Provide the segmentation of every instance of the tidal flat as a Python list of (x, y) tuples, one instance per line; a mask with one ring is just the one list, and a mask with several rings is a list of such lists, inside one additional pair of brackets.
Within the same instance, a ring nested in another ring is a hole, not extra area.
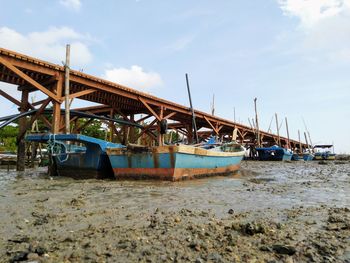
[(20, 173), (0, 169), (0, 262), (350, 262), (350, 161), (310, 162), (267, 162), (243, 161), (241, 170), (235, 175), (177, 182), (98, 180), (78, 180), (62, 177), (48, 177), (45, 167)]

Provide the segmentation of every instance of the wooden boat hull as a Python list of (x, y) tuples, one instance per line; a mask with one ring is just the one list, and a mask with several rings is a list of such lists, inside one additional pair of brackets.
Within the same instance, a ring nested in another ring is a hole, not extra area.
[(115, 178), (120, 179), (155, 179), (175, 181), (215, 175), (228, 175), (233, 173), (240, 168), (240, 163), (244, 155), (244, 151), (234, 152), (225, 152), (213, 151), (190, 146), (167, 146), (155, 147), (143, 152), (138, 152), (128, 149), (106, 149), (114, 172)]

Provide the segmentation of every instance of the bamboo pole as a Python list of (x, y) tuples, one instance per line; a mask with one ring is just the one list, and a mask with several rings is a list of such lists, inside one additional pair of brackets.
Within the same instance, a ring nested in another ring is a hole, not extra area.
[(307, 137), (306, 132), (304, 132), (304, 135), (307, 146), (310, 151), (310, 145), (309, 145)]
[(256, 105), (257, 98), (254, 98), (255, 115), (255, 124), (257, 133), (258, 147), (262, 146), (261, 145), (260, 136), (259, 128), (258, 119), (257, 107), (257, 103)]
[(194, 107), (193, 109), (191, 95), (190, 90), (188, 76), (187, 72), (186, 74), (186, 80), (188, 93), (190, 105), (192, 113), (192, 121), (195, 135), (196, 143), (200, 142), (199, 141), (198, 136), (196, 123), (195, 116)]
[(285, 117), (285, 121), (286, 125), (287, 135), (288, 143), (287, 143), (289, 150), (291, 147), (290, 142), (289, 131), (287, 117)]
[(299, 146), (299, 150), (301, 154), (302, 152), (301, 140), (300, 135), (300, 130), (298, 130), (298, 134)]
[(70, 73), (70, 46), (68, 43), (66, 46), (66, 54), (65, 73), (65, 130), (66, 134), (69, 134), (70, 132), (70, 98), (69, 100), (70, 89), (69, 85), (70, 85), (69, 77)]
[(275, 113), (276, 125), (278, 140), (278, 145), (281, 146), (280, 143), (279, 127), (278, 119), (277, 114), (278, 113)]

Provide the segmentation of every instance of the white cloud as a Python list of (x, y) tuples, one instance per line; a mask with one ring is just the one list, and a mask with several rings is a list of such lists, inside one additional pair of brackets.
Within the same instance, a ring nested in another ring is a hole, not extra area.
[(103, 76), (107, 80), (131, 87), (131, 88), (147, 90), (157, 87), (162, 86), (163, 82), (160, 75), (155, 72), (145, 72), (142, 67), (136, 65), (132, 65), (130, 69), (124, 68), (115, 68), (106, 70)]
[(60, 4), (61, 4), (69, 9), (76, 11), (80, 10), (81, 6), (81, 1), (79, 0), (59, 0)]
[(285, 15), (298, 17), (300, 20), (300, 25), (295, 32), (289, 32), (289, 39), (294, 40), (299, 48), (297, 52), (303, 56), (306, 60), (314, 63), (327, 62), (337, 63), (350, 62), (350, 0), (277, 0)]
[(71, 63), (73, 67), (82, 67), (92, 61), (92, 55), (86, 44), (82, 42), (87, 40), (87, 38), (68, 27), (59, 27), (61, 28), (52, 27), (45, 31), (41, 32), (32, 32), (26, 35), (20, 33), (8, 27), (0, 27), (0, 42), (2, 47), (5, 48), (49, 61), (49, 62), (60, 63), (65, 60), (65, 47), (68, 42), (71, 46)]
[(277, 0), (279, 4), (285, 15), (294, 16), (298, 17), (301, 21), (302, 26), (307, 27), (311, 27), (323, 20), (329, 18), (336, 16), (345, 11), (348, 11), (350, 7), (350, 0)]

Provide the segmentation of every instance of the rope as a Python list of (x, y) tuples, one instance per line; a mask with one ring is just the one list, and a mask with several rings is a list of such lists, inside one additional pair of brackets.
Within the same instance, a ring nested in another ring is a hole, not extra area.
[[(58, 141), (55, 140), (55, 134), (49, 134), (49, 138), (47, 142), (48, 144), (47, 149), (48, 147), (48, 152), (50, 153), (51, 157), (51, 159), (54, 155), (60, 163), (62, 163), (68, 160), (69, 156), (67, 149), (67, 147), (65, 143)], [(61, 159), (62, 154), (63, 155), (65, 155), (65, 158)]]

